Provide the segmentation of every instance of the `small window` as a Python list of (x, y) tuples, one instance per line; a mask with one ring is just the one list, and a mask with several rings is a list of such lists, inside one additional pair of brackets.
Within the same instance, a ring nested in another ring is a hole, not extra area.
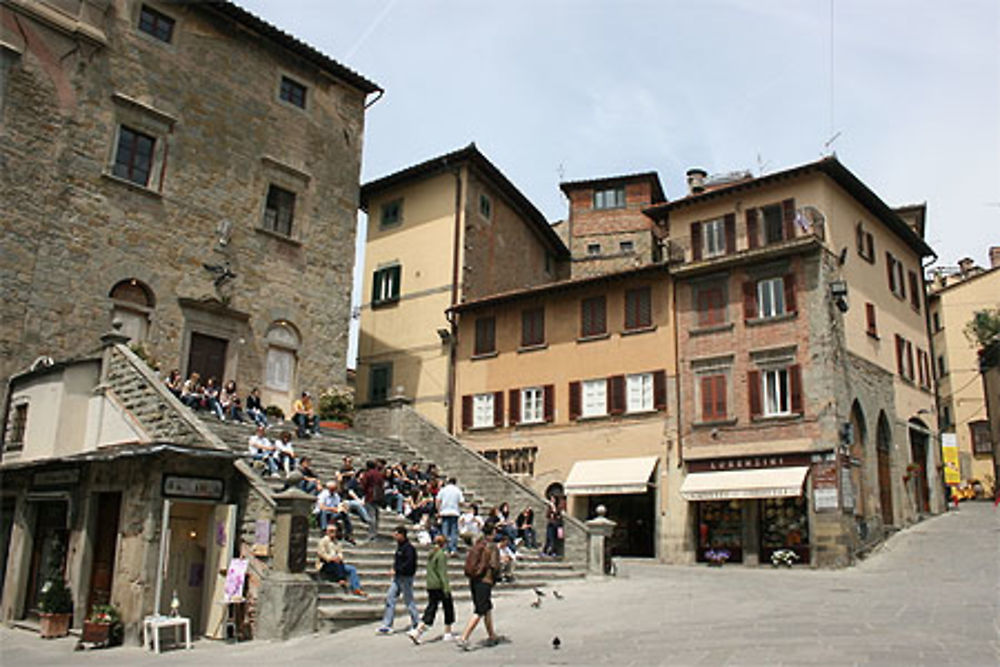
[(935, 311), (932, 315), (932, 319), (933, 327), (934, 332), (940, 332), (942, 329), (939, 312)]
[(888, 285), (891, 292), (897, 297), (901, 299), (906, 299), (906, 286), (904, 280), (905, 270), (901, 261), (897, 260), (891, 253), (886, 252), (887, 271)]
[(726, 374), (715, 374), (701, 376), (699, 385), (701, 404), (701, 419), (706, 422), (722, 420), (727, 418), (727, 401)]
[(544, 391), (543, 387), (531, 387), (520, 390), (520, 423), (527, 424), (544, 422)]
[(946, 369), (945, 358), (943, 355), (939, 355), (937, 359), (937, 363), (938, 377), (942, 377), (947, 375)]
[(601, 190), (595, 190), (594, 195), (594, 209), (604, 209), (625, 208), (625, 191), (624, 187), (617, 187)]
[(973, 452), (975, 454), (983, 454), (988, 455), (992, 453), (993, 448), (989, 422), (985, 420), (969, 421)]
[(921, 304), (919, 281), (917, 274), (913, 271), (908, 271), (908, 277), (910, 292), (910, 300), (911, 306), (915, 311), (920, 312)]
[(726, 254), (726, 247), (725, 226), (723, 217), (718, 219), (710, 220), (702, 223), (701, 227), (702, 235), (702, 258), (708, 258)]
[(481, 193), (479, 199), (479, 210), (480, 216), (487, 220), (492, 220), (492, 201), (490, 197), (484, 193)]
[(296, 106), (304, 109), (306, 105), (306, 86), (286, 76), (282, 76), (280, 84), (279, 97), (280, 99)]
[(602, 379), (586, 380), (581, 383), (582, 387), (582, 417), (588, 417), (603, 416), (608, 414), (607, 405), (607, 379), (601, 378)]
[(495, 330), (495, 317), (487, 317), (477, 318), (475, 322), (475, 336), (474, 355), (490, 354), (496, 351)]
[(604, 296), (598, 296), (581, 300), (581, 337), (598, 336), (606, 333), (606, 300)]
[(494, 394), (490, 393), (473, 395), (472, 404), (472, 428), (490, 428), (496, 426), (494, 407)]
[(652, 327), (651, 301), (651, 289), (649, 286), (625, 291), (625, 330), (634, 330)]
[(769, 279), (759, 281), (757, 285), (758, 313), (758, 317), (763, 318), (775, 317), (784, 314), (786, 311), (784, 295), (784, 279), (780, 277), (778, 278)]
[(9, 424), (7, 436), (5, 439), (5, 451), (9, 452), (23, 450), (28, 414), (28, 402), (23, 402), (13, 406)]
[(862, 222), (859, 221), (856, 226), (856, 242), (858, 255), (870, 263), (874, 263), (875, 259), (875, 255), (873, 237), (872, 233), (866, 230)]
[(694, 288), (698, 321), (698, 327), (708, 327), (723, 324), (727, 321), (727, 312), (724, 287), (722, 284), (699, 286)]
[(122, 125), (119, 129), (117, 148), (112, 173), (117, 177), (122, 178), (145, 187), (149, 185), (154, 156), (155, 138), (126, 126)]
[(373, 281), (372, 304), (377, 305), (399, 301), (400, 287), (401, 267), (398, 265), (393, 265), (376, 270), (373, 275)]
[(174, 19), (144, 4), (140, 10), (138, 29), (141, 31), (148, 34), (161, 41), (168, 43), (172, 42), (172, 35), (175, 23)]
[(381, 210), (381, 216), (380, 223), (382, 227), (389, 227), (399, 225), (402, 221), (402, 200), (399, 199), (382, 205)]
[(530, 347), (544, 344), (545, 339), (544, 322), (544, 308), (535, 308), (522, 311), (522, 328), (521, 347)]
[(369, 402), (375, 404), (385, 403), (388, 399), (392, 382), (392, 363), (373, 364), (370, 368), (369, 379)]
[(874, 304), (870, 302), (866, 302), (865, 308), (866, 316), (866, 333), (870, 336), (877, 339), (878, 337), (878, 333), (876, 313), (876, 309)]
[(601, 255), (601, 245), (598, 243), (591, 243), (587, 245), (587, 254), (592, 256)]
[(654, 388), (653, 373), (640, 373), (626, 376), (626, 402), (628, 412), (639, 412), (652, 411), (654, 408)]
[(295, 193), (275, 185), (271, 184), (268, 189), (263, 222), (263, 228), (284, 236), (291, 236), (295, 201), (296, 197)]
[(620, 253), (625, 254), (630, 254), (634, 252), (634, 241), (621, 241), (619, 244)]

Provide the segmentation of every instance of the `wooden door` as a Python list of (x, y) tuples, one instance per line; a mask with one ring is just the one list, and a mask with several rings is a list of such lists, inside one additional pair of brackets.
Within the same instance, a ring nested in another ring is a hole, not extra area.
[(42, 586), (52, 577), (65, 577), (66, 551), (68, 538), (67, 521), (67, 503), (63, 501), (39, 502), (36, 511), (36, 518), (32, 553), (29, 574), (29, 584), (25, 609), (27, 613), (37, 613), (37, 606)]
[(927, 451), (926, 436), (910, 430), (911, 446), (911, 453), (913, 461), (919, 468), (914, 475), (916, 487), (915, 487), (917, 511), (926, 513), (930, 511), (929, 492), (929, 486), (926, 471)]
[(228, 342), (224, 339), (219, 338), (200, 333), (192, 332), (190, 343), (187, 373), (198, 372), (204, 382), (209, 378), (214, 377), (219, 387), (225, 383), (225, 367), (226, 353)]
[(224, 622), (228, 609), (224, 602), (226, 575), (235, 550), (236, 526), (236, 505), (216, 505), (211, 516), (212, 536), (207, 557), (206, 588), (203, 597), (203, 610), (202, 617), (208, 619), (203, 630), (206, 635), (215, 639), (225, 639)]
[(97, 510), (94, 546), (94, 557), (90, 582), (90, 589), (87, 607), (88, 616), (93, 606), (110, 603), (116, 553), (121, 501), (121, 492), (96, 494)]

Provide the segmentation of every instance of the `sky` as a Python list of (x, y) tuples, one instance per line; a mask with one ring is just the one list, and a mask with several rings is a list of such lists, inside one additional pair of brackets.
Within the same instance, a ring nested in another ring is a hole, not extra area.
[(236, 0), (240, 5), (380, 85), (386, 94), (367, 111), (362, 173), (363, 183), (473, 142), (552, 222), (564, 218), (567, 208), (558, 182), (644, 171), (658, 171), (669, 200), (685, 195), (685, 171), (698, 166), (713, 174), (747, 169), (758, 175), (817, 160), (830, 151), (891, 206), (927, 202), (927, 240), (939, 256), (936, 265), (953, 266), (966, 255), (988, 267), (987, 247), (1000, 244), (1000, 0), (979, 0), (427, 0)]

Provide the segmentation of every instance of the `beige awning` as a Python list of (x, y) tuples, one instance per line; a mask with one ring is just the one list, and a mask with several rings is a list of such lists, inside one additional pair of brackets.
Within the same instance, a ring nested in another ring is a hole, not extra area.
[(685, 500), (693, 501), (793, 497), (802, 495), (804, 481), (809, 469), (808, 466), (788, 467), (700, 472), (687, 474), (679, 492)]
[(640, 457), (638, 458), (627, 458), (577, 461), (573, 466), (564, 486), (567, 495), (593, 495), (645, 493), (649, 487), (650, 479), (659, 457)]

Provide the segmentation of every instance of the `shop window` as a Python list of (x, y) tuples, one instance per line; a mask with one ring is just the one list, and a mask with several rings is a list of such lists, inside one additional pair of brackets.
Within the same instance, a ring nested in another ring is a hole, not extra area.
[(760, 501), (761, 562), (769, 562), (773, 553), (778, 550), (788, 549), (796, 553), (799, 558), (797, 562), (806, 564), (810, 563), (808, 511), (806, 499), (802, 496), (789, 498), (768, 498)]
[(481, 355), (490, 354), (496, 351), (495, 326), (495, 317), (485, 317), (477, 318), (475, 322), (475, 330), (474, 355)]
[(397, 264), (390, 266), (381, 268), (375, 271), (373, 275), (372, 292), (372, 305), (376, 306), (384, 304), (393, 303), (399, 300), (401, 276), (401, 266)]
[(742, 562), (743, 558), (743, 516), (741, 500), (707, 501), (698, 503), (698, 547), (696, 558), (699, 562), (707, 562), (706, 553), (711, 550), (729, 552), (728, 562)]
[(586, 298), (581, 301), (581, 337), (589, 337), (602, 335), (606, 333), (606, 300), (603, 295), (594, 297)]
[(651, 411), (654, 409), (654, 388), (653, 373), (641, 373), (626, 376), (626, 397), (627, 401), (626, 408), (629, 413)]
[(266, 336), (267, 348), (265, 366), (265, 386), (275, 391), (287, 393), (291, 391), (294, 381), (296, 366), (297, 352), (300, 346), (300, 337), (293, 327), (287, 323), (282, 321), (274, 323), (269, 329)]
[(175, 23), (174, 19), (161, 12), (146, 5), (142, 5), (139, 16), (138, 29), (160, 41), (167, 43), (171, 43)]
[(522, 310), (522, 326), (521, 347), (531, 347), (544, 344), (545, 340), (544, 316), (545, 314), (543, 307)]
[(647, 286), (625, 291), (625, 330), (627, 331), (650, 328), (652, 324), (651, 301), (651, 288)]

